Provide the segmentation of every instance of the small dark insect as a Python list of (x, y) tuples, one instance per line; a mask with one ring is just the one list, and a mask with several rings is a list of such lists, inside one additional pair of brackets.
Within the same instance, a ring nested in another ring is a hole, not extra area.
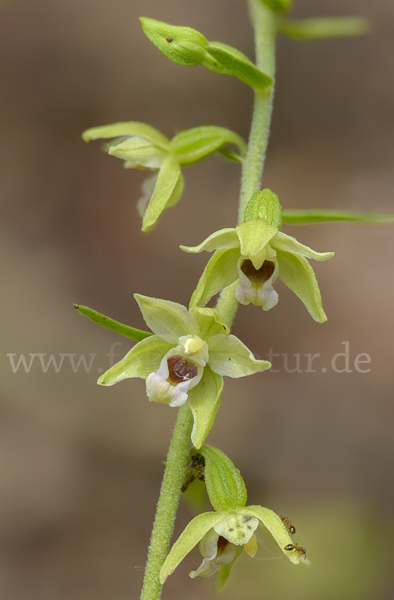
[(165, 39), (169, 42), (172, 42), (174, 40), (170, 37), (166, 37)]
[(304, 556), (305, 559), (306, 557), (306, 549), (302, 547), (298, 546), (297, 542), (293, 544), (290, 544), (286, 545), (284, 549), (289, 552), (295, 550), (296, 550), (299, 556)]
[(281, 520), (285, 525), (290, 534), (292, 534), (292, 535), (296, 533), (296, 529), (295, 528), (287, 517), (284, 517), (280, 516)]
[[(197, 455), (192, 455), (191, 460), (187, 467), (187, 469), (191, 470), (192, 472), (181, 487), (182, 492), (186, 491), (189, 486), (196, 478), (204, 483), (205, 479), (204, 473), (205, 465), (205, 460), (203, 456), (199, 454), (195, 454)], [(193, 473), (195, 470), (196, 474)]]

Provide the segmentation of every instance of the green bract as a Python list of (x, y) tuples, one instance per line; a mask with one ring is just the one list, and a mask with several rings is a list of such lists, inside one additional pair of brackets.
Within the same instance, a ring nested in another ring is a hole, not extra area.
[(154, 128), (143, 123), (135, 122), (122, 122), (114, 124), (88, 129), (83, 134), (83, 139), (87, 141), (99, 139), (113, 139), (105, 148), (109, 154), (125, 161), (124, 166), (130, 168), (157, 170), (158, 172), (147, 178), (142, 185), (143, 194), (137, 204), (138, 211), (143, 219), (142, 230), (146, 231), (153, 227), (164, 210), (176, 204), (181, 198), (184, 187), (184, 180), (181, 170), (181, 166), (194, 163), (204, 158), (218, 150), (226, 150), (229, 144), (236, 146), (242, 156), (246, 151), (246, 145), (243, 139), (235, 133), (225, 128), (213, 126), (203, 126), (184, 131), (176, 135), (171, 141), (165, 136)]
[(237, 337), (229, 334), (229, 330), (217, 310), (207, 308), (196, 308), (189, 313), (185, 307), (173, 302), (143, 296), (135, 295), (145, 321), (154, 334), (135, 345), (127, 355), (99, 378), (98, 383), (102, 385), (113, 385), (127, 378), (139, 377), (146, 380), (146, 389), (149, 400), (179, 408), (187, 401), (193, 414), (194, 422), (192, 441), (197, 448), (201, 447), (213, 424), (220, 402), (223, 385), (223, 375), (237, 378), (265, 370), (271, 366), (269, 362), (255, 359), (253, 355)]
[[(200, 551), (203, 557), (202, 563), (198, 569), (190, 573), (190, 577), (214, 575), (219, 569), (220, 585), (224, 584), (231, 570), (227, 567), (233, 564), (236, 558), (244, 551), (251, 557), (255, 557), (260, 529), (269, 531), (287, 558), (294, 564), (299, 564), (301, 554), (292, 542), (289, 532), (279, 516), (269, 509), (258, 506), (248, 506), (220, 512), (207, 512), (199, 515), (191, 521), (175, 543), (166, 559), (160, 572), (160, 582), (164, 583), (167, 578), (192, 549), (199, 543)], [(291, 544), (291, 549), (285, 548)]]
[(247, 499), (247, 493), (244, 481), (239, 471), (228, 457), (220, 450), (212, 446), (205, 445), (200, 450), (200, 454), (204, 457), (205, 463), (205, 468), (204, 472), (207, 491), (211, 504), (216, 511), (230, 510), (238, 507), (245, 506)]
[[(144, 32), (153, 44), (168, 58), (174, 62), (186, 66), (193, 66), (198, 64), (216, 73), (233, 75), (252, 88), (263, 90), (272, 86), (273, 82), (272, 78), (262, 72), (240, 51), (226, 44), (218, 42), (208, 42), (204, 36), (196, 30), (188, 27), (174, 26), (157, 20), (141, 17), (140, 21)], [(280, 4), (287, 0), (274, 0)]]
[(371, 224), (388, 224), (394, 222), (394, 215), (349, 212), (340, 210), (320, 209), (311, 210), (305, 209), (290, 209), (282, 211), (283, 222), (290, 224), (301, 224), (325, 222), (347, 222)]
[(74, 304), (74, 308), (79, 312), (97, 324), (114, 332), (134, 341), (138, 342), (152, 335), (151, 333), (140, 330), (123, 324), (100, 313), (88, 307)]
[(368, 19), (356, 16), (357, 17), (330, 17), (314, 18), (303, 20), (285, 20), (280, 22), (279, 29), (280, 32), (296, 40), (304, 41), (342, 37), (349, 37), (361, 35), (368, 33), (370, 29), (370, 25)]
[(272, 286), (278, 277), (300, 298), (313, 318), (321, 323), (327, 320), (322, 305), (320, 292), (314, 272), (307, 259), (326, 260), (333, 256), (333, 252), (319, 253), (300, 243), (294, 238), (279, 231), (279, 223), (278, 212), (279, 202), (274, 194), (265, 189), (261, 196), (253, 195), (245, 211), (246, 217), (261, 213), (266, 203), (266, 216), (271, 222), (259, 217), (249, 219), (237, 227), (224, 229), (214, 233), (198, 246), (194, 247), (180, 246), (183, 251), (194, 253), (216, 250), (205, 269), (190, 302), (190, 308), (205, 305), (213, 295), (239, 279), (239, 284), (235, 291), (236, 299), (242, 304), (253, 304), (267, 310), (272, 308), (278, 303), (278, 295)]

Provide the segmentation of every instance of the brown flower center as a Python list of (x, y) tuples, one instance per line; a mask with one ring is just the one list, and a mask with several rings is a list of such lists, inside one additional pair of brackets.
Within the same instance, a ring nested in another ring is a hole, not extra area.
[(176, 385), (182, 382), (193, 378), (197, 376), (198, 372), (197, 366), (192, 362), (181, 356), (176, 355), (168, 358), (167, 361), (169, 372), (168, 380), (171, 384)]
[(274, 272), (275, 268), (275, 264), (271, 261), (264, 261), (263, 265), (259, 269), (255, 269), (251, 260), (246, 259), (242, 262), (241, 269), (245, 275), (251, 282), (251, 283), (263, 285), (271, 277)]
[(225, 549), (228, 544), (229, 543), (227, 539), (222, 536), (219, 536), (217, 544), (217, 548), (218, 548), (217, 554), (221, 554)]

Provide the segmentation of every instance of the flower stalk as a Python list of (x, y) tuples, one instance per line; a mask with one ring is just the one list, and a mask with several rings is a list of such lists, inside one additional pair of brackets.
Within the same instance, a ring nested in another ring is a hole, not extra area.
[[(241, 183), (238, 216), (238, 224), (242, 224), (246, 206), (252, 194), (258, 191), (260, 187), (268, 142), (272, 115), (275, 79), (275, 44), (277, 29), (275, 14), (259, 0), (248, 0), (250, 17), (254, 27), (255, 37), (256, 67), (271, 77), (274, 85), (263, 91), (255, 90), (254, 105), (247, 152), (242, 165)], [(234, 294), (236, 285), (232, 284), (222, 291), (218, 300), (216, 307), (224, 319), (227, 325), (231, 328), (238, 306), (238, 302)]]
[[(169, 451), (156, 514), (146, 568), (141, 600), (159, 600), (161, 593), (161, 585), (159, 579), (159, 573), (168, 552), (170, 540), (176, 515), (190, 443), (189, 443), (193, 421), (190, 409), (185, 405), (180, 409)], [(239, 208), (239, 216), (238, 223), (242, 223), (246, 205), (251, 195), (259, 190), (268, 140), (271, 119), (274, 90), (273, 85), (266, 91), (255, 90), (254, 110), (247, 153), (243, 162)], [(255, 31), (257, 67), (273, 78), (275, 71), (275, 47), (276, 27), (274, 14), (258, 0), (249, 0), (250, 12)], [(222, 291), (216, 307), (230, 328), (236, 313), (238, 303), (234, 295), (234, 284)]]
[(159, 578), (159, 574), (168, 553), (171, 538), (180, 497), (181, 489), (190, 448), (190, 440), (193, 423), (193, 418), (189, 407), (186, 403), (179, 410), (177, 419), (167, 457), (165, 471), (161, 487), (151, 538), (146, 566), (143, 586), (141, 594), (141, 600), (156, 600), (160, 598), (162, 586)]

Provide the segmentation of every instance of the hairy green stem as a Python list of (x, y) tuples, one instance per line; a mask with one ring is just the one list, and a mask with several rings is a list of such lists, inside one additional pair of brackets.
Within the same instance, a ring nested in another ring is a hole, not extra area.
[(193, 423), (192, 413), (186, 403), (179, 410), (177, 419), (167, 457), (166, 466), (160, 492), (148, 555), (143, 586), (141, 594), (141, 600), (159, 600), (162, 587), (159, 580), (159, 573), (168, 552), (181, 492), (181, 487), (184, 481), (185, 468), (190, 449), (190, 440)]
[[(159, 580), (159, 573), (168, 551), (179, 501), (190, 444), (190, 439), (193, 423), (192, 415), (188, 406), (184, 405), (179, 412), (168, 454), (165, 472), (161, 488), (148, 556), (143, 587), (140, 600), (159, 600), (161, 593), (161, 586)], [(265, 91), (255, 91), (254, 107), (247, 154), (243, 162), (240, 194), (238, 223), (242, 223), (245, 208), (252, 194), (259, 190), (268, 141), (272, 110), (274, 86)], [(274, 14), (259, 0), (248, 0), (251, 18), (255, 30), (256, 52), (256, 66), (274, 79), (275, 71), (275, 41), (276, 27)], [(221, 292), (217, 305), (220, 312), (230, 327), (235, 316), (238, 304), (234, 297), (235, 283)]]
[[(254, 106), (250, 133), (247, 153), (243, 161), (240, 192), (238, 219), (238, 224), (243, 222), (245, 208), (252, 194), (260, 189), (262, 175), (268, 143), (272, 112), (274, 93), (274, 85), (266, 91), (255, 90)], [(275, 75), (275, 53), (276, 23), (274, 13), (259, 0), (248, 0), (250, 15), (255, 31), (256, 65), (260, 70), (274, 79)], [(230, 328), (239, 305), (234, 296), (234, 284), (222, 290), (216, 306)]]

